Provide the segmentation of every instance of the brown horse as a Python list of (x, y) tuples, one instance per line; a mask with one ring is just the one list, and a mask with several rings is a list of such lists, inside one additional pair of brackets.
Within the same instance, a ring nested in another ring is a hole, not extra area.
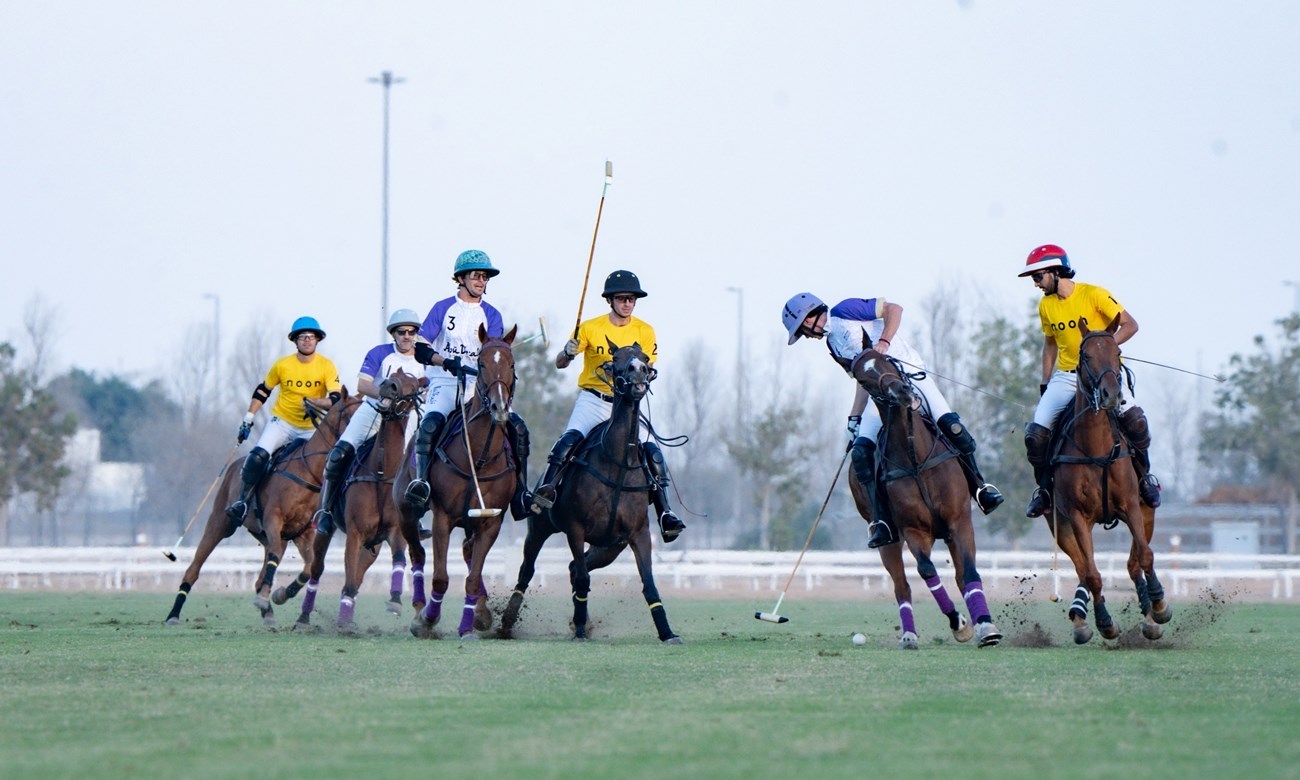
[[(242, 524), (264, 547), (264, 562), (255, 586), (254, 604), (262, 614), (264, 626), (276, 625), (270, 600), (275, 574), (289, 541), (295, 544), (305, 564), (297, 580), (306, 582), (313, 562), (312, 543), (315, 533), (311, 520), (317, 506), (321, 478), (327, 455), (360, 402), (343, 388), (341, 399), (333, 404), (316, 426), (316, 432), (302, 444), (290, 444), (278, 453), (271, 473), (258, 487)], [(238, 497), (241, 489), (239, 458), (228, 465), (192, 561), (185, 574), (171, 610), (165, 622), (170, 625), (178, 624), (181, 610), (207, 559), (218, 544), (237, 530), (238, 526), (232, 527), (223, 508)]]
[(461, 527), (466, 535), (461, 551), (469, 569), (465, 582), (465, 602), (458, 628), (460, 639), (476, 639), (475, 630), (488, 631), (493, 622), (481, 573), (487, 556), (499, 533), (504, 509), (509, 505), (516, 488), (515, 456), (508, 446), (511, 411), (516, 378), (512, 344), (518, 328), (513, 326), (502, 338), (489, 338), (482, 324), (478, 333), (482, 345), (475, 368), (467, 371), (477, 375), (474, 395), (468, 406), (458, 403), (447, 422), (426, 476), (431, 488), (432, 538), (434, 569), (427, 603), (424, 594), (425, 551), (419, 537), (419, 519), (423, 511), (413, 510), (403, 498), (414, 469), (411, 449), (393, 487), (393, 499), (401, 510), (401, 530), (410, 548), (413, 587), (412, 604), (416, 611), (409, 630), (418, 638), (433, 638), (432, 628), (440, 619), (442, 603), (449, 587), (448, 554), (451, 529)]
[(1093, 635), (1086, 621), (1089, 597), (1094, 603), (1096, 627), (1107, 640), (1120, 636), (1102, 596), (1102, 578), (1094, 559), (1092, 533), (1094, 524), (1123, 521), (1133, 536), (1127, 568), (1135, 585), (1143, 617), (1141, 633), (1151, 640), (1159, 638), (1172, 613), (1154, 569), (1154, 555), (1148, 543), (1154, 530), (1154, 510), (1140, 501), (1137, 476), (1130, 459), (1131, 449), (1121, 431), (1118, 414), (1122, 398), (1123, 369), (1115, 335), (1119, 321), (1117, 316), (1105, 330), (1089, 331), (1086, 320), (1078, 322), (1082, 332), (1077, 387), (1071, 416), (1065, 420), (1055, 446), (1052, 510), (1044, 516), (1056, 542), (1074, 564), (1080, 582), (1068, 614), (1074, 626), (1074, 642), (1084, 645)]
[[(898, 362), (877, 352), (868, 336), (865, 350), (854, 359), (851, 367), (852, 375), (869, 394), (882, 419), (878, 457), (884, 489), (881, 501), (885, 501), (916, 563), (916, 568), (946, 617), (956, 640), (964, 642), (976, 636), (978, 647), (997, 645), (1002, 636), (992, 621), (976, 564), (976, 549), (968, 487), (956, 452), (933, 429), (924, 405), (924, 398)], [(899, 647), (916, 650), (919, 645), (900, 543), (880, 547), (881, 560), (892, 579), (902, 627)], [(957, 583), (975, 625), (971, 627), (949, 597), (930, 555), (936, 539), (943, 539), (953, 558)], [(849, 483), (857, 508), (864, 518), (870, 518), (872, 510), (866, 489), (855, 472)]]
[(572, 587), (574, 640), (585, 640), (588, 636), (588, 598), (591, 583), (590, 570), (611, 564), (626, 547), (632, 546), (647, 603), (660, 640), (667, 644), (682, 644), (682, 640), (670, 627), (652, 574), (650, 526), (648, 516), (652, 478), (646, 468), (639, 439), (640, 404), (657, 374), (639, 344), (620, 348), (609, 342), (611, 361), (607, 366), (614, 397), (610, 420), (593, 429), (579, 448), (566, 476), (561, 480), (553, 506), (542, 515), (530, 515), (517, 586), (502, 616), (502, 636), (512, 635), (542, 545), (553, 533), (565, 533), (573, 558), (570, 569)]
[[(369, 448), (357, 462), (344, 486), (340, 502), (344, 510), (339, 513), (346, 536), (344, 559), (345, 575), (337, 621), (338, 628), (352, 627), (355, 601), (365, 574), (377, 558), (379, 545), (386, 541), (392, 550), (393, 566), (388, 609), (395, 614), (401, 613), (401, 594), (407, 545), (399, 530), (399, 511), (393, 501), (391, 486), (404, 460), (406, 423), (411, 411), (418, 407), (427, 380), (399, 370), (379, 383), (376, 405), (381, 422)], [(316, 533), (313, 549), (313, 561), (298, 625), (309, 625), (317, 589), (333, 534)], [(296, 582), (288, 588), (276, 590), (272, 600), (279, 605), (297, 593)]]

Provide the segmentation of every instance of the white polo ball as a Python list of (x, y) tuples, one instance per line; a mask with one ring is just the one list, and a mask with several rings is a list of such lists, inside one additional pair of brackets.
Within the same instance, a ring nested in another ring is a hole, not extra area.
[(867, 642), (865, 635), (861, 633), (856, 633), (852, 635), (851, 640), (854, 645), (863, 645)]

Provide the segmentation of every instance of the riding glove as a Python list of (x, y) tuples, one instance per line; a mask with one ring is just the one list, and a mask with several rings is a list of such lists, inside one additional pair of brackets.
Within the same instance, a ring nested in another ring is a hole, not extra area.
[(577, 339), (569, 339), (564, 346), (564, 353), (571, 358), (576, 357), (579, 353), (579, 343)]
[(237, 444), (244, 442), (250, 436), (253, 425), (254, 415), (248, 412), (240, 426), (237, 436)]
[(857, 439), (862, 417), (860, 415), (852, 415), (848, 417), (847, 427), (850, 443)]

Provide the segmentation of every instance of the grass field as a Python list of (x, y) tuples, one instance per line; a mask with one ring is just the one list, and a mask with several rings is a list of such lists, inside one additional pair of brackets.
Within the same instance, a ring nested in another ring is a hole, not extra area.
[[(594, 640), (580, 645), (567, 640), (567, 597), (532, 596), (516, 641), (414, 640), (375, 596), (358, 601), (359, 633), (342, 636), (331, 628), (333, 600), (323, 596), (315, 630), (265, 629), (245, 596), (206, 593), (198, 587), (179, 627), (162, 626), (172, 594), (7, 593), (0, 600), (0, 774), (6, 777), (803, 777), (1300, 777), (1300, 606), (1234, 604), (1210, 593), (1178, 605), (1165, 638), (1153, 644), (1127, 635), (1112, 646), (1072, 646), (1063, 605), (1024, 602), (991, 605), (1008, 639), (1001, 647), (982, 649), (955, 643), (932, 604), (918, 604), (920, 651), (895, 649), (896, 610), (882, 602), (791, 600), (782, 609), (792, 622), (779, 626), (753, 620), (753, 611), (773, 606), (748, 600), (666, 599), (670, 619), (687, 644), (661, 647), (637, 592), (593, 592)], [(869, 635), (865, 647), (849, 643), (854, 630)], [(1129, 611), (1115, 614), (1126, 629), (1136, 621)]]

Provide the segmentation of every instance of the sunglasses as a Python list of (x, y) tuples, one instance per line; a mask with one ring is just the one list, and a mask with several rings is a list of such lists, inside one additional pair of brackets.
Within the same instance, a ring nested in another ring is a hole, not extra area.
[(618, 303), (635, 303), (637, 299), (636, 296), (630, 295), (617, 295), (612, 297), (612, 300)]
[(393, 331), (394, 335), (399, 336), (412, 336), (416, 334), (418, 330), (411, 328), (398, 328)]
[(1030, 277), (1033, 282), (1037, 283), (1047, 276), (1049, 272), (1045, 271), (1039, 271), (1031, 274)]

